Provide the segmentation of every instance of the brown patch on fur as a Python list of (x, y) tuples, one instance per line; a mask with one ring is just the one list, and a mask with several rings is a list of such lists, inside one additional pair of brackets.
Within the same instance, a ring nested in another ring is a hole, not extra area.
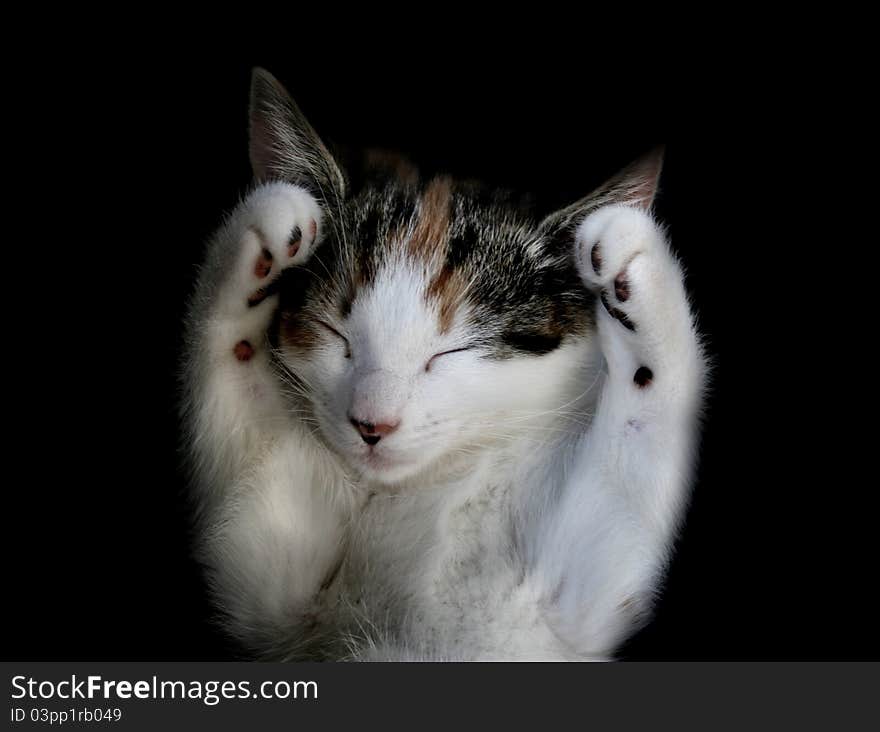
[(417, 222), (408, 243), (409, 252), (415, 257), (423, 260), (430, 265), (444, 261), (447, 246), (451, 213), (452, 191), (451, 179), (447, 177), (437, 177), (430, 182), (422, 195)]
[(408, 242), (408, 251), (412, 256), (421, 260), (432, 270), (437, 270), (425, 293), (426, 300), (435, 300), (438, 306), (440, 332), (447, 332), (451, 326), (454, 315), (461, 300), (467, 284), (461, 272), (443, 263), (446, 259), (449, 235), (452, 199), (452, 183), (449, 177), (439, 177), (432, 180), (427, 186), (422, 196), (417, 221)]
[(441, 334), (449, 331), (453, 318), (466, 290), (467, 282), (461, 272), (447, 265), (443, 267), (429, 285), (426, 292), (426, 300), (435, 299), (439, 308), (439, 324)]

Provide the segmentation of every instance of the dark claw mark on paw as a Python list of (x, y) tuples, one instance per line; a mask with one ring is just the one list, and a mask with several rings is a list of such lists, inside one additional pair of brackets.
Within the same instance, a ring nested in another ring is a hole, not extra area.
[(261, 252), (255, 263), (254, 272), (257, 277), (261, 279), (266, 277), (271, 270), (273, 257), (269, 250), (264, 248)]
[(279, 288), (278, 277), (275, 280), (269, 283), (264, 287), (257, 290), (249, 296), (247, 302), (250, 308), (259, 304), (269, 296), (276, 293)]
[(621, 271), (614, 280), (615, 297), (620, 302), (624, 302), (628, 300), (630, 295), (629, 282), (625, 271)]
[(234, 350), (234, 354), (239, 361), (247, 361), (251, 359), (254, 354), (254, 347), (246, 340), (242, 340), (235, 345)]
[(596, 275), (599, 275), (600, 273), (602, 261), (601, 255), (599, 251), (599, 243), (597, 242), (593, 247), (590, 254), (590, 258), (592, 267)]
[(629, 330), (635, 332), (636, 328), (634, 323), (630, 320), (624, 312), (611, 306), (608, 301), (606, 292), (602, 291), (600, 295), (600, 299), (607, 312)]
[(615, 308), (611, 313), (624, 327), (633, 332), (635, 332), (636, 328), (635, 324), (627, 317), (625, 313)]
[(267, 297), (267, 293), (266, 289), (261, 288), (249, 296), (248, 301), (248, 306), (254, 306), (260, 303)]
[(641, 366), (635, 373), (633, 379), (636, 384), (641, 388), (648, 386), (651, 382), (653, 378), (653, 373), (649, 367)]
[(301, 245), (302, 233), (301, 229), (297, 224), (293, 229), (288, 240), (288, 256), (292, 258), (298, 251)]

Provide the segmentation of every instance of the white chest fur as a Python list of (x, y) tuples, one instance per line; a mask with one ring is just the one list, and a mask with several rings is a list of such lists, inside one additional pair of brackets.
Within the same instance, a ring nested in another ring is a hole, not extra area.
[(562, 454), (562, 447), (526, 453), (530, 444), (513, 441), (501, 451), (490, 453), (471, 466), (466, 476), (451, 474), (448, 480), (414, 492), (373, 494), (355, 523), (344, 568), (340, 574), (339, 620), (357, 638), (359, 653), (371, 648), (387, 658), (389, 645), (407, 657), (491, 658), (502, 647), (506, 657), (558, 657), (564, 653), (541, 613), (543, 586), (531, 576), (526, 547), (518, 537), (524, 486), (542, 478), (550, 484), (540, 487), (552, 491), (552, 460)]

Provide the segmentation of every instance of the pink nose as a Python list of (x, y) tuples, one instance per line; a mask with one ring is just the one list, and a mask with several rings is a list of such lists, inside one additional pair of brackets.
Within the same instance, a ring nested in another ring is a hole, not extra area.
[(386, 437), (395, 431), (399, 425), (399, 421), (380, 423), (374, 423), (365, 421), (350, 417), (350, 422), (359, 432), (364, 442), (370, 445), (374, 445), (378, 443), (382, 437)]

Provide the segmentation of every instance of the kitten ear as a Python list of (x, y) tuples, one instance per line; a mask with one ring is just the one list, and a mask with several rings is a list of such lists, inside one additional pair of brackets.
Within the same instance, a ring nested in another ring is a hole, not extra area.
[(576, 226), (592, 211), (609, 204), (626, 204), (649, 210), (653, 204), (662, 167), (664, 151), (663, 147), (658, 147), (629, 165), (583, 199), (547, 217), (540, 225), (546, 230), (558, 230)]
[(250, 96), (250, 159), (256, 181), (281, 180), (302, 185), (327, 202), (331, 201), (331, 196), (341, 198), (345, 196), (346, 181), (341, 169), (284, 87), (269, 72), (256, 67), (252, 72)]

